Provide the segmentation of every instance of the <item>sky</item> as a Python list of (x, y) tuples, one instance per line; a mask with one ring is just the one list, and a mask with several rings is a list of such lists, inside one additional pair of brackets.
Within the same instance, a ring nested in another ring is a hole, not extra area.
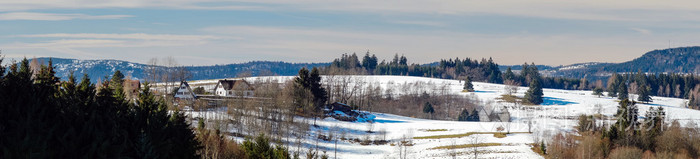
[(507, 65), (527, 63), (562, 65), (585, 62), (621, 62), (631, 60), (649, 51), (671, 47), (695, 46), (700, 44), (700, 1), (692, 0), (588, 0), (582, 1), (560, 0), (455, 0), (426, 1), (418, 0), (354, 0), (350, 1), (304, 0), (299, 1), (279, 0), (52, 0), (2, 0), (0, 4), (0, 49), (6, 58), (54, 57), (84, 59), (113, 59), (144, 63), (153, 58), (173, 57), (182, 65), (208, 65), (238, 63), (250, 61), (329, 62), (345, 53), (362, 55), (369, 51), (382, 59), (390, 59), (396, 54), (405, 55), (411, 63), (427, 63), (454, 57), (478, 59), (492, 57), (497, 63)]

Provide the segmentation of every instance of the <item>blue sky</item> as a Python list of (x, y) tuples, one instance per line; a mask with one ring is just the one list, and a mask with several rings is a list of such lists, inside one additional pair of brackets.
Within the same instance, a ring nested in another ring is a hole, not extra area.
[(328, 62), (344, 53), (364, 54), (367, 50), (386, 60), (397, 53), (406, 55), (412, 63), (425, 63), (453, 57), (492, 58), (502, 64), (520, 64), (524, 62), (552, 65), (563, 65), (582, 62), (618, 62), (630, 60), (652, 50), (673, 47), (699, 45), (700, 38), (700, 1), (650, 1), (644, 0), (598, 1), (505, 0), (497, 1), (465, 0), (455, 1), (374, 1), (370, 0), (342, 1), (311, 0), (295, 1), (261, 0), (254, 1), (184, 0), (25, 0), (16, 2), (0, 1), (0, 49), (6, 58), (39, 57), (46, 56), (83, 59), (116, 59), (144, 63), (155, 57), (174, 57), (181, 65), (207, 65), (235, 63), (258, 60), (297, 62)]

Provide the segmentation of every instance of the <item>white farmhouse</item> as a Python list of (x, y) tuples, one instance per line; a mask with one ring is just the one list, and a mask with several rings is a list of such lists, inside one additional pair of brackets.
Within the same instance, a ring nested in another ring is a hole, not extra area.
[(196, 95), (190, 87), (188, 83), (186, 81), (182, 81), (177, 91), (174, 96), (175, 100), (180, 101), (185, 100), (189, 101), (193, 101), (193, 100), (198, 97)]
[(215, 88), (215, 92), (216, 96), (233, 97), (253, 97), (254, 95), (254, 90), (250, 84), (244, 80), (229, 80), (223, 79), (225, 80), (219, 80)]

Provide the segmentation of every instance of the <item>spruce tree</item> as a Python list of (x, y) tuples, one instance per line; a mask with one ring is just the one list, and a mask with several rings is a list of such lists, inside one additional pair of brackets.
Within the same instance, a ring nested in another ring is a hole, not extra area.
[(645, 85), (640, 85), (637, 91), (638, 96), (637, 100), (644, 103), (648, 103), (652, 102), (652, 97), (651, 99), (650, 94), (651, 88)]
[(503, 75), (503, 80), (506, 81), (511, 80), (515, 80), (515, 74), (512, 72), (511, 67), (508, 67), (506, 71)]
[(458, 121), (467, 121), (470, 115), (468, 111), (469, 110), (463, 109), (459, 116), (458, 117)]
[(431, 119), (432, 117), (433, 112), (434, 114), (434, 109), (431, 103), (430, 102), (426, 102), (424, 105), (423, 110), (423, 112), (431, 115)]
[(619, 86), (617, 90), (619, 91), (618, 94), (618, 99), (622, 101), (623, 100), (625, 100), (629, 98), (628, 92), (628, 88), (626, 83), (622, 82), (619, 85)]
[(604, 94), (601, 92), (603, 92), (602, 88), (598, 87), (597, 87), (593, 89), (593, 95), (595, 95), (599, 97), (600, 97)]
[(614, 140), (615, 138), (622, 139), (621, 144), (630, 145), (635, 136), (637, 133), (637, 129), (639, 125), (638, 118), (638, 109), (635, 102), (626, 99), (619, 102), (618, 110), (616, 114), (617, 120), (615, 124), (611, 127), (611, 131), (618, 131), (616, 132), (609, 132), (611, 140)]
[[(110, 81), (113, 85), (114, 86), (118, 86), (122, 85), (125, 77), (121, 72), (120, 70), (116, 70), (113, 74)], [(115, 89), (114, 87), (113, 89)]]
[(478, 122), (480, 121), (479, 112), (475, 107), (472, 111), (472, 112), (467, 119), (467, 121), (473, 121)]
[(543, 93), (542, 88), (540, 84), (540, 81), (536, 79), (535, 79), (530, 82), (529, 88), (525, 94), (525, 100), (531, 104), (538, 105), (542, 103), (543, 101), (543, 97), (542, 99)]
[(465, 79), (465, 83), (463, 89), (463, 91), (472, 92), (474, 92), (474, 90), (472, 82), (470, 78), (468, 77), (466, 78)]
[(324, 106), (328, 98), (326, 92), (325, 88), (323, 88), (321, 81), (322, 80), (320, 76), (319, 69), (315, 67), (313, 67), (309, 75), (309, 89), (312, 93), (314, 97), (314, 105), (319, 109)]

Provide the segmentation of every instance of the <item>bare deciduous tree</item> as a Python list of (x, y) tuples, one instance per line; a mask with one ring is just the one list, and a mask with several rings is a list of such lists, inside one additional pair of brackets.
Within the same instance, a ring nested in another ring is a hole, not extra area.
[(471, 143), (470, 152), (472, 154), (473, 154), (475, 159), (478, 158), (479, 154), (480, 154), (479, 147), (478, 145), (482, 143), (484, 139), (475, 135), (470, 135), (467, 139), (467, 141), (470, 145)]
[(517, 93), (518, 89), (520, 85), (520, 83), (516, 81), (512, 80), (508, 80), (504, 81), (504, 90), (507, 95), (513, 95), (513, 94)]

